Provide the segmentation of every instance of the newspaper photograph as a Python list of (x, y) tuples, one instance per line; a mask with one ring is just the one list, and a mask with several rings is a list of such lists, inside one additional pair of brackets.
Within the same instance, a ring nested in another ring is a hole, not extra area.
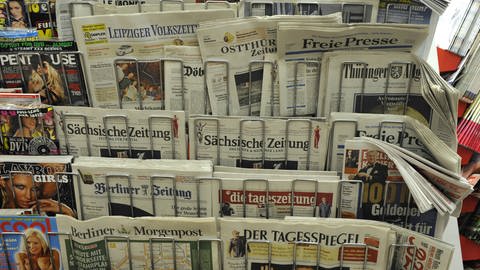
[[(329, 164), (328, 169), (341, 172), (343, 168), (343, 156), (345, 140), (351, 139), (364, 136), (375, 138), (386, 142), (392, 144), (398, 145), (431, 161), (436, 162), (453, 171), (458, 171), (460, 167), (460, 157), (444, 143), (429, 129), (417, 120), (405, 115), (378, 114), (358, 113), (342, 113), (334, 112), (330, 114), (330, 135), (332, 144), (330, 149)], [(352, 157), (348, 162), (353, 162)]]
[[(176, 262), (177, 269), (188, 270), (209, 270), (218, 269), (218, 248), (216, 243), (207, 241), (197, 242), (203, 238), (216, 238), (216, 224), (214, 218), (171, 218), (165, 217), (143, 218), (113, 217), (103, 217), (84, 221), (80, 221), (63, 215), (56, 218), (59, 232), (71, 234), (72, 239), (71, 243), (66, 236), (60, 236), (61, 250), (61, 260), (65, 269), (72, 269), (83, 270), (96, 269), (100, 270), (115, 269), (123, 270), (128, 269), (173, 269)], [(175, 239), (175, 250), (173, 247), (170, 239)], [(153, 240), (150, 245), (149, 239)]]
[[(448, 220), (448, 216), (441, 215), (434, 209), (421, 213), (414, 200), (411, 195), (411, 192), (395, 163), (389, 156), (379, 148), (372, 145), (363, 143), (358, 140), (346, 140), (345, 145), (343, 173), (342, 172), (343, 179), (348, 179), (353, 181), (343, 183), (344, 188), (350, 189), (353, 191), (350, 196), (345, 196), (346, 201), (341, 203), (339, 217), (366, 219), (384, 221), (390, 223), (431, 236), (437, 236), (442, 232)], [(361, 201), (361, 207), (357, 208), (353, 202), (352, 196), (359, 196)], [(360, 196), (354, 192), (363, 192)], [(353, 206), (348, 207), (349, 204)]]
[[(323, 55), (320, 93), (317, 110), (326, 116), (331, 112), (351, 112), (385, 114), (383, 113), (406, 115), (410, 116), (427, 126), (448, 145), (452, 146), (456, 138), (445, 137), (449, 134), (453, 136), (442, 118), (424, 96), (422, 88), (421, 76), (425, 76), (413, 55), (409, 53), (380, 51), (351, 51), (347, 52), (331, 52)], [(391, 59), (396, 59), (393, 63)]]
[(5, 87), (10, 88), (23, 87), (23, 93), (37, 93), (41, 95), (42, 102), (53, 105), (61, 105), (88, 106), (88, 99), (86, 86), (84, 82), (84, 78), (80, 56), (73, 41), (58, 42), (48, 41), (27, 41), (23, 42), (0, 42), (0, 47), (3, 51), (0, 55), (0, 74), (3, 75), (3, 83)]
[(151, 159), (186, 159), (186, 136), (184, 111), (164, 111), (154, 110), (150, 111), (110, 109), (55, 106), (55, 122), (60, 148), (63, 154), (70, 154), (76, 156), (88, 156)]
[(42, 104), (32, 105), (33, 106), (24, 107), (12, 105), (13, 106), (0, 106), (1, 147), (1, 153), (7, 155), (60, 155), (58, 135), (58, 129), (55, 125), (54, 116), (54, 110), (52, 106)]
[[(165, 110), (184, 110), (187, 118), (191, 114), (205, 114), (207, 109), (205, 108), (208, 103), (208, 98), (204, 84), (204, 69), (201, 56), (200, 51), (198, 46), (168, 46), (164, 46), (164, 54), (166, 59), (173, 58), (183, 61), (183, 71), (180, 70), (181, 63), (174, 61), (163, 61), (164, 70)], [(182, 89), (182, 82), (183, 84), (183, 92)]]
[(205, 194), (218, 194), (218, 187), (213, 186), (211, 181), (200, 181), (195, 178), (206, 178), (212, 176), (212, 166), (210, 161), (150, 160), (124, 160), (118, 161), (111, 158), (87, 157), (78, 157), (73, 165), (74, 171), (80, 175), (80, 181), (76, 181), (76, 197), (82, 199), (77, 201), (79, 216), (84, 219), (89, 219), (102, 216), (117, 215), (136, 217), (143, 216), (176, 216), (207, 217), (217, 215), (212, 209), (212, 199)]
[[(319, 26), (282, 22), (278, 25), (277, 41), (278, 45), (278, 73), (280, 93), (280, 112), (282, 116), (319, 114), (317, 98), (320, 98), (322, 93), (318, 89), (324, 82), (319, 79), (319, 73), (317, 69), (324, 52), (336, 50), (373, 49), (411, 51), (418, 51), (427, 35), (427, 30), (426, 26), (408, 25), (344, 25), (336, 24)], [(309, 60), (312, 64), (300, 64)], [(297, 72), (297, 78), (294, 77)], [(322, 62), (322, 70), (324, 69)]]
[(76, 206), (73, 183), (75, 180), (70, 174), (72, 170), (71, 168), (72, 156), (14, 156), (4, 155), (0, 157), (0, 178), (1, 176), (0, 190), (2, 197), (0, 209), (27, 209), (36, 214), (53, 216), (51, 215), (62, 214), (77, 217)]
[[(120, 99), (124, 92), (133, 92), (132, 98), (140, 93), (150, 85), (149, 81), (142, 82), (142, 76), (157, 75), (154, 69), (140, 69), (135, 60), (159, 60), (163, 55), (163, 45), (198, 45), (196, 32), (199, 22), (216, 19), (234, 18), (236, 14), (231, 10), (202, 10), (200, 11), (185, 11), (153, 13), (120, 14), (83, 17), (76, 17), (72, 19), (73, 27), (79, 51), (84, 52), (88, 82), (92, 98), (92, 105), (96, 107), (115, 108), (139, 108), (139, 100), (126, 100)], [(162, 105), (158, 100), (150, 101), (146, 98), (143, 103), (143, 108), (159, 109)], [(116, 60), (121, 63), (115, 64)]]
[[(374, 269), (383, 270), (387, 268), (388, 246), (395, 241), (395, 233), (389, 228), (385, 228), (360, 224), (344, 225), (338, 222), (334, 224), (320, 224), (316, 222), (281, 221), (257, 219), (228, 219), (220, 218), (220, 233), (224, 248), (224, 270), (242, 269), (254, 270), (267, 269), (292, 269), (294, 258), (294, 248), (296, 248), (296, 270), (301, 266), (305, 269), (316, 269), (317, 263), (323, 269), (337, 269), (341, 267), (351, 269)], [(317, 262), (317, 253), (321, 254)], [(339, 258), (343, 258), (342, 266)], [(352, 243), (357, 243), (357, 245), (348, 245)]]
[(279, 118), (227, 117), (219, 117), (191, 116), (189, 120), (190, 132), (189, 136), (191, 159), (202, 159), (213, 160), (213, 164), (234, 167), (252, 168), (302, 170), (322, 170), (326, 159), (328, 135), (328, 125), (323, 118), (299, 118), (295, 119)]
[(219, 201), (220, 208), (219, 211), (221, 217), (251, 217), (273, 219), (282, 219), (286, 216), (308, 216), (335, 217), (338, 187), (338, 180), (321, 180), (321, 181), (298, 178), (294, 179), (286, 177), (277, 177), (270, 175), (253, 175), (235, 178), (221, 178), (221, 191)]

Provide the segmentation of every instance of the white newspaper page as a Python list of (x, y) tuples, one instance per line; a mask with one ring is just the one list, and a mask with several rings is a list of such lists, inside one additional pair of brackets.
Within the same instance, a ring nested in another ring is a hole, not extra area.
[[(98, 107), (119, 108), (131, 108), (158, 109), (163, 107), (163, 99), (150, 101), (144, 93), (150, 86), (159, 87), (155, 84), (159, 81), (158, 65), (154, 61), (162, 57), (164, 45), (198, 45), (196, 32), (199, 22), (208, 20), (226, 18), (234, 18), (235, 14), (232, 10), (203, 10), (201, 11), (185, 11), (154, 13), (121, 14), (84, 17), (77, 17), (72, 19), (75, 35), (79, 50), (83, 52), (86, 64), (86, 68), (93, 106)], [(149, 60), (155, 63), (143, 62), (135, 62), (133, 58), (140, 60)]]
[[(342, 25), (316, 26), (307, 24), (283, 23), (279, 23), (277, 36), (279, 64), (278, 71), (280, 94), (280, 115), (285, 116), (319, 113), (316, 108), (318, 95), (318, 76), (316, 72), (305, 67), (309, 66), (312, 70), (312, 65), (297, 64), (302, 61), (321, 61), (323, 52), (338, 50), (363, 49), (382, 49), (408, 51), (416, 51), (421, 45), (427, 34), (427, 28), (420, 26), (384, 25)], [(297, 66), (297, 78), (295, 78), (295, 66)]]
[(417, 63), (414, 56), (408, 53), (379, 51), (366, 52), (362, 51), (352, 51), (350, 52), (339, 52), (325, 53), (322, 62), (322, 71), (320, 93), (317, 110), (324, 115), (337, 111), (344, 112), (374, 113), (381, 114), (385, 113), (407, 115), (419, 121), (433, 130), (447, 145), (451, 145), (452, 138), (447, 135), (452, 128), (445, 126), (442, 116), (437, 113), (435, 104), (431, 104), (424, 98), (421, 88), (421, 77), (423, 73)]
[[(178, 59), (183, 61), (183, 72), (180, 69), (181, 64), (175, 61), (164, 61), (165, 104), (165, 110), (184, 110), (187, 118), (189, 114), (205, 114), (207, 101), (207, 97), (204, 82), (204, 71), (200, 51), (198, 46), (164, 46), (164, 54), (166, 58)], [(182, 89), (182, 75), (183, 77), (183, 92)]]
[(326, 159), (328, 135), (328, 124), (321, 118), (298, 118), (294, 119), (278, 118), (267, 118), (215, 117), (193, 116), (189, 119), (190, 133), (190, 151), (192, 159), (202, 159), (213, 160), (214, 164), (234, 167), (303, 170), (322, 170)]
[[(295, 181), (291, 179), (280, 177), (276, 177), (271, 175), (260, 179), (261, 175), (251, 175), (251, 176), (240, 178), (222, 178), (222, 183), (221, 196), (218, 201), (220, 206), (220, 216), (227, 217), (251, 217), (275, 219), (281, 219), (288, 215), (301, 216), (310, 216), (335, 217), (338, 187), (338, 181), (326, 180), (319, 181), (313, 180), (300, 180), (301, 177)], [(267, 188), (268, 190), (268, 200), (267, 197)]]
[(55, 124), (62, 154), (69, 153), (75, 156), (128, 157), (132, 158), (153, 159), (169, 158), (174, 159), (186, 159), (186, 136), (184, 111), (147, 111), (93, 108), (57, 106), (55, 110)]
[[(218, 269), (217, 243), (202, 241), (199, 246), (197, 240), (204, 238), (216, 238), (216, 221), (211, 218), (173, 218), (163, 217), (147, 218), (103, 217), (86, 221), (81, 221), (65, 216), (58, 216), (57, 223), (60, 233), (69, 233), (72, 238), (73, 251), (67, 237), (61, 236), (62, 261), (64, 269), (89, 270), (93, 269), (100, 270), (115, 269), (122, 270), (133, 269), (137, 270), (144, 269), (173, 269), (175, 263), (178, 269), (187, 270), (211, 270)], [(173, 252), (172, 241), (158, 239), (161, 238), (175, 238), (175, 258)], [(155, 239), (150, 245), (148, 239)]]
[(185, 217), (212, 216), (212, 203), (209, 197), (200, 195), (214, 192), (211, 182), (200, 182), (198, 191), (196, 177), (211, 177), (211, 163), (207, 161), (145, 160), (124, 160), (120, 161), (109, 158), (97, 158), (79, 158), (72, 167), (81, 177), (75, 187), (77, 201), (79, 216), (85, 219), (89, 219), (106, 215), (141, 216), (181, 216)]
[[(271, 252), (271, 269), (291, 269), (293, 264), (294, 242), (307, 242), (297, 245), (296, 256), (297, 270), (301, 267), (312, 270), (317, 264), (318, 245), (320, 247), (319, 267), (323, 269), (337, 269), (340, 265), (340, 258), (343, 254), (343, 268), (353, 269), (383, 270), (387, 268), (388, 246), (395, 241), (395, 233), (389, 228), (364, 225), (344, 225), (339, 222), (335, 224), (325, 224), (291, 221), (282, 221), (255, 219), (220, 219), (220, 233), (224, 248), (224, 270), (243, 269), (251, 270), (256, 269), (268, 269), (268, 250), (270, 244)], [(356, 247), (347, 244), (357, 243)], [(361, 247), (357, 244), (366, 244)], [(365, 265), (363, 260), (367, 258)]]
[[(444, 229), (445, 222), (449, 217), (442, 216), (434, 209), (421, 213), (415, 203), (411, 196), (409, 188), (402, 177), (398, 168), (391, 158), (377, 147), (367, 143), (363, 143), (358, 140), (346, 140), (345, 145), (343, 175), (343, 179), (347, 179), (362, 182), (363, 194), (361, 197), (361, 206), (355, 211), (354, 207), (346, 208), (346, 213), (340, 212), (340, 217), (355, 218), (384, 221), (390, 223), (431, 236), (435, 236)], [(348, 183), (344, 185), (356, 186), (355, 191), (360, 192), (359, 184), (354, 183)], [(345, 196), (346, 200), (351, 200), (349, 196)], [(354, 213), (349, 212), (353, 209)]]

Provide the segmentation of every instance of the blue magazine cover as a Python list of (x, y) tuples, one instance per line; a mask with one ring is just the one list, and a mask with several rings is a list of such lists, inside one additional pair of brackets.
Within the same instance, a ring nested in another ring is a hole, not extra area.
[(0, 219), (0, 231), (2, 238), (2, 252), (0, 252), (0, 269), (10, 270), (15, 269), (61, 269), (59, 235), (47, 233), (58, 232), (56, 221), (55, 217), (33, 216), (2, 216)]

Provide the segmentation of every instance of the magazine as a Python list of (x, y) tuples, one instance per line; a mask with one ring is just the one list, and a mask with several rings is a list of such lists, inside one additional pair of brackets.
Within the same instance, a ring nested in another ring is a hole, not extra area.
[(56, 155), (60, 154), (58, 137), (57, 136), (58, 130), (55, 126), (54, 119), (54, 111), (52, 106), (40, 104), (26, 107), (13, 105), (8, 106), (4, 105), (0, 106), (1, 147), (2, 154), (15, 155)]
[[(178, 60), (170, 61), (163, 61), (164, 70), (165, 110), (184, 110), (187, 118), (191, 114), (205, 114), (207, 109), (206, 106), (208, 102), (204, 84), (204, 69), (202, 64), (202, 60), (198, 46), (171, 46), (169, 45), (164, 47), (164, 54), (167, 59), (172, 58)], [(179, 60), (183, 61), (183, 72), (180, 72), (180, 65)], [(182, 92), (182, 82), (184, 90)]]
[[(395, 232), (389, 228), (367, 225), (361, 223), (345, 225), (340, 222), (325, 224), (319, 224), (318, 222), (265, 220), (261, 219), (219, 219), (220, 235), (224, 248), (224, 270), (237, 269), (259, 270), (264, 269), (291, 269), (295, 265), (297, 270), (300, 266), (306, 269), (314, 269), (318, 264), (321, 269), (337, 269), (346, 268), (354, 270), (359, 269), (387, 269), (388, 257), (388, 248), (395, 240)], [(294, 253), (296, 261), (294, 265)]]
[(280, 118), (228, 117), (198, 116), (191, 116), (189, 120), (190, 134), (189, 138), (191, 159), (202, 159), (213, 160), (214, 165), (249, 168), (304, 170), (323, 170), (327, 149), (328, 126), (324, 119), (318, 118), (298, 118), (294, 119)]
[(382, 222), (366, 220), (338, 219), (326, 219), (299, 217), (295, 217), (289, 216), (284, 219), (298, 222), (301, 221), (320, 224), (334, 224), (341, 223), (346, 225), (350, 224), (353, 225), (361, 223), (362, 224), (385, 228), (388, 227), (396, 232), (396, 240), (394, 244), (389, 247), (389, 267), (385, 269), (393, 270), (408, 269), (414, 267), (429, 270), (445, 270), (449, 269), (450, 262), (453, 255), (454, 247), (436, 238), (430, 237), (420, 233)]
[(212, 176), (212, 165), (210, 161), (162, 160), (147, 160), (127, 159), (115, 160), (111, 158), (87, 157), (78, 157), (73, 165), (74, 171), (80, 175), (81, 181), (76, 182), (76, 197), (82, 199), (77, 201), (80, 218), (87, 219), (108, 215), (139, 216), (184, 216), (198, 217), (213, 216), (217, 211), (212, 211), (212, 202), (210, 196), (200, 196), (200, 194), (219, 194), (210, 181), (195, 179), (199, 178), (207, 178)]
[(1, 42), (0, 47), (2, 51), (0, 55), (0, 72), (3, 77), (3, 85), (8, 88), (22, 87), (25, 93), (37, 93), (41, 95), (43, 103), (59, 105), (88, 106), (88, 97), (82, 69), (81, 54), (76, 51), (76, 44), (72, 41), (57, 42), (49, 41), (27, 41), (23, 42)]
[[(384, 114), (352, 113), (342, 113), (334, 112), (330, 114), (330, 139), (332, 143), (329, 155), (328, 164), (327, 168), (338, 172), (342, 172), (344, 156), (343, 156), (345, 140), (363, 136), (375, 138), (389, 143), (398, 145), (431, 161), (437, 162), (442, 166), (456, 172), (460, 172), (460, 158), (456, 152), (450, 148), (443, 142), (428, 128), (419, 121), (408, 116)], [(359, 161), (350, 156), (346, 162), (352, 165)]]
[[(163, 217), (147, 218), (103, 217), (85, 221), (81, 221), (61, 215), (56, 218), (60, 233), (69, 233), (72, 239), (71, 243), (64, 235), (60, 240), (62, 251), (62, 260), (64, 268), (81, 270), (94, 269), (98, 270), (117, 269), (173, 269), (176, 263), (176, 269), (195, 270), (211, 270), (218, 269), (218, 244), (213, 241), (200, 241), (198, 240), (216, 238), (217, 232), (215, 218), (173, 218)], [(172, 248), (172, 239), (175, 239), (175, 249)]]
[(318, 17), (292, 16), (276, 16), (268, 18), (248, 18), (222, 21), (222, 23), (208, 22), (201, 24), (198, 30), (198, 39), (203, 61), (208, 68), (207, 79), (208, 93), (213, 114), (218, 115), (254, 115), (271, 116), (271, 101), (275, 92), (270, 83), (261, 83), (276, 81), (275, 72), (265, 73), (264, 68), (275, 69), (276, 64), (272, 61), (265, 62), (266, 55), (275, 54), (277, 49), (276, 35), (277, 23), (284, 21), (327, 23), (334, 23), (339, 21), (338, 13), (327, 16)]
[[(385, 113), (406, 115), (411, 116), (432, 129), (432, 131), (450, 147), (456, 150), (456, 134), (444, 119), (443, 115), (439, 113), (439, 105), (430, 101), (422, 87), (423, 82), (421, 77), (428, 76), (423, 70), (416, 57), (409, 53), (385, 51), (351, 51), (347, 52), (332, 52), (324, 53), (322, 60), (321, 82), (317, 110), (322, 115), (327, 115), (331, 112), (339, 111), (344, 112), (374, 113), (381, 114)], [(434, 93), (440, 98), (441, 93)], [(443, 110), (451, 107), (442, 107)]]
[(62, 154), (71, 154), (77, 156), (124, 157), (148, 159), (162, 159), (166, 158), (179, 159), (186, 159), (186, 136), (184, 111), (148, 111), (92, 108), (70, 107), (55, 106), (55, 124)]
[[(359, 218), (384, 221), (431, 236), (437, 236), (441, 234), (449, 217), (444, 212), (452, 212), (456, 207), (447, 198), (430, 184), (428, 189), (419, 194), (418, 187), (428, 180), (417, 178), (420, 173), (404, 162), (399, 162), (400, 156), (391, 151), (387, 153), (385, 149), (368, 142), (382, 143), (381, 141), (365, 137), (354, 140), (346, 140), (345, 145), (343, 175), (343, 179), (348, 179), (352, 182), (344, 182), (341, 188), (352, 191), (350, 195), (341, 199), (339, 217)], [(461, 187), (464, 192), (468, 195), (468, 186), (458, 181), (456, 187)], [(429, 199), (423, 192), (430, 192), (430, 198), (437, 196), (441, 199)], [(361, 201), (361, 208), (356, 207), (356, 201)], [(358, 162), (348, 162), (352, 159)], [(341, 194), (349, 194), (341, 191)], [(445, 202), (440, 204), (439, 200)]]
[[(59, 236), (55, 234), (58, 230), (56, 219), (52, 217), (38, 216), (0, 216), (0, 226), (2, 230), (1, 234), (2, 238), (2, 256), (0, 256), (0, 269), (4, 270), (17, 269), (31, 269), (29, 267), (40, 269), (69, 269), (61, 267), (63, 262)], [(30, 244), (35, 241), (41, 244), (43, 248), (31, 248)]]
[(72, 170), (71, 168), (72, 156), (9, 156), (5, 155), (0, 157), (0, 173), (1, 181), (0, 188), (3, 200), (0, 209), (31, 209), (34, 213), (51, 215), (62, 214), (77, 217), (73, 183), (76, 179), (71, 174)]
[(221, 182), (220, 197), (218, 197), (218, 193), (212, 193), (212, 201), (218, 201), (220, 208), (218, 211), (220, 216), (227, 217), (254, 217), (272, 219), (280, 219), (286, 216), (292, 215), (297, 216), (310, 216), (335, 217), (337, 205), (338, 193), (338, 181), (333, 177), (327, 180), (305, 179), (298, 177), (294, 180), (293, 177), (278, 177), (274, 175), (263, 175), (247, 174), (242, 177), (238, 176), (235, 178), (220, 178)]
[(202, 10), (200, 11), (185, 11), (154, 13), (119, 14), (83, 17), (76, 17), (72, 19), (73, 27), (79, 50), (84, 52), (88, 83), (91, 93), (92, 105), (96, 107), (117, 108), (138, 108), (142, 105), (144, 109), (162, 109), (162, 100), (149, 100), (142, 95), (143, 91), (153, 84), (148, 77), (160, 78), (156, 63), (142, 66), (137, 60), (159, 60), (163, 55), (163, 45), (198, 45), (196, 32), (199, 22), (207, 20), (226, 18), (234, 18), (236, 13), (231, 10)]
[[(324, 82), (319, 80), (318, 66), (324, 52), (336, 50), (371, 49), (410, 51), (418, 51), (427, 35), (427, 30), (426, 26), (392, 24), (388, 25), (374, 24), (370, 25), (364, 24), (354, 25), (328, 25), (318, 26), (283, 22), (278, 25), (277, 41), (278, 45), (278, 72), (280, 92), (280, 115), (284, 116), (299, 115), (309, 115), (314, 114), (321, 115), (322, 111), (318, 111), (318, 100), (321, 96), (320, 87)], [(303, 64), (299, 66), (300, 61), (308, 61), (317, 63), (317, 66)], [(297, 69), (297, 78), (295, 78), (295, 69)], [(388, 57), (388, 59), (397, 59)]]

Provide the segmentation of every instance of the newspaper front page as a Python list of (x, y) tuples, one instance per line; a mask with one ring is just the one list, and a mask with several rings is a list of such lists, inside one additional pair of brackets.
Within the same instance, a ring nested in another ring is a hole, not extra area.
[(158, 88), (156, 84), (161, 76), (157, 64), (146, 61), (135, 62), (133, 58), (141, 60), (158, 60), (163, 57), (163, 45), (198, 45), (196, 32), (199, 22), (208, 20), (226, 18), (235, 18), (235, 13), (231, 10), (203, 10), (201, 11), (186, 11), (155, 13), (120, 14), (84, 17), (77, 17), (72, 19), (74, 31), (79, 50), (84, 52), (89, 85), (91, 93), (93, 106), (98, 107), (119, 108), (117, 107), (130, 108), (161, 109), (163, 105), (163, 100), (150, 100), (142, 93), (151, 86)]
[(380, 114), (384, 113), (408, 115), (431, 128), (434, 133), (453, 149), (456, 141), (456, 135), (450, 132), (451, 128), (447, 126), (440, 114), (434, 108), (435, 104), (431, 104), (423, 96), (421, 76), (425, 76), (413, 55), (409, 53), (380, 51), (351, 51), (347, 52), (332, 52), (324, 54), (322, 62), (322, 70), (320, 92), (317, 109), (323, 116), (335, 111), (346, 112), (373, 113)]
[[(255, 219), (219, 219), (220, 225), (220, 233), (224, 248), (224, 270), (243, 269), (251, 270), (259, 269), (287, 269), (292, 269), (294, 258), (294, 245), (296, 245), (296, 268), (303, 267), (307, 269), (314, 269), (317, 264), (323, 269), (337, 269), (341, 267), (353, 270), (359, 269), (378, 270), (387, 269), (388, 248), (395, 240), (395, 232), (389, 228), (357, 224), (344, 225), (339, 222), (332, 224), (323, 224), (292, 221), (282, 221)], [(320, 251), (320, 257), (317, 262), (318, 247)], [(343, 264), (341, 265), (339, 258), (343, 258)]]
[(191, 159), (202, 159), (213, 160), (213, 164), (233, 167), (302, 170), (320, 170), (324, 168), (327, 150), (328, 125), (324, 119), (318, 118), (299, 118), (295, 119), (279, 118), (229, 117), (219, 117), (191, 116), (189, 121), (190, 131), (189, 135)]
[(429, 270), (448, 270), (454, 249), (453, 246), (438, 239), (410, 230), (382, 222), (367, 220), (337, 219), (325, 219), (298, 217), (294, 217), (290, 216), (285, 218), (286, 220), (299, 221), (321, 224), (336, 224), (340, 223), (346, 225), (355, 225), (360, 224), (381, 227), (388, 227), (396, 232), (396, 246), (389, 246), (389, 267), (385, 269), (394, 270), (406, 270), (414, 268)]
[(227, 217), (251, 217), (275, 219), (281, 219), (288, 215), (303, 216), (335, 217), (338, 197), (338, 180), (320, 180), (298, 177), (294, 179), (291, 177), (268, 175), (257, 175), (253, 174), (242, 177), (234, 178), (221, 178), (221, 192), (212, 195), (212, 202), (218, 201), (220, 216)]
[(218, 192), (218, 187), (213, 187), (209, 181), (196, 181), (197, 177), (204, 178), (212, 176), (212, 166), (210, 161), (150, 160), (132, 160), (92, 157), (78, 157), (72, 166), (82, 179), (75, 184), (76, 197), (82, 199), (77, 201), (80, 217), (87, 219), (109, 215), (138, 216), (185, 216), (198, 217), (213, 216), (212, 203), (210, 197), (200, 195)]
[(124, 157), (148, 159), (186, 159), (186, 140), (184, 111), (159, 111), (155, 110), (149, 111), (91, 108), (56, 106), (55, 111), (55, 122), (60, 148), (63, 154), (68, 153), (77, 156)]
[[(318, 92), (319, 87), (323, 82), (319, 81), (319, 75), (318, 66), (321, 61), (324, 52), (337, 50), (374, 49), (405, 51), (417, 51), (427, 35), (427, 28), (423, 26), (411, 25), (339, 25), (318, 26), (281, 22), (278, 27), (277, 39), (278, 47), (278, 72), (280, 92), (280, 115), (284, 116), (314, 114), (321, 115), (321, 111), (318, 111), (317, 102), (322, 93)], [(298, 64), (304, 61), (310, 61), (316, 64)], [(297, 78), (294, 77), (297, 72)]]
[[(165, 104), (165, 110), (184, 110), (187, 118), (191, 114), (206, 114), (207, 96), (205, 91), (204, 80), (205, 73), (202, 62), (200, 51), (198, 46), (164, 46), (164, 57), (169, 58), (183, 60), (183, 71), (180, 70), (181, 64), (175, 61), (164, 61), (164, 74)], [(182, 79), (183, 81), (183, 92), (182, 89)]]
[[(441, 234), (448, 220), (448, 216), (442, 216), (434, 209), (421, 213), (412, 197), (409, 188), (402, 177), (398, 168), (391, 158), (377, 147), (360, 142), (356, 140), (347, 140), (345, 143), (343, 172), (342, 173), (343, 179), (348, 179), (355, 182), (344, 182), (341, 188), (341, 194), (347, 194), (341, 199), (340, 206), (339, 217), (357, 218), (364, 219), (384, 221), (390, 223), (431, 236), (437, 236)], [(350, 190), (352, 194), (349, 196), (343, 189)], [(357, 207), (356, 201), (360, 201), (361, 207)], [(359, 194), (363, 190), (363, 194)]]
[[(215, 219), (211, 218), (173, 218), (163, 217), (139, 218), (117, 217), (103, 217), (85, 221), (81, 221), (61, 215), (57, 219), (57, 223), (60, 233), (67, 233), (71, 235), (72, 243), (64, 236), (60, 236), (62, 255), (61, 260), (65, 269), (87, 270), (94, 269), (98, 270), (117, 269), (173, 269), (176, 263), (177, 269), (188, 270), (211, 270), (218, 269), (218, 248), (215, 242), (204, 241), (199, 244), (198, 240), (204, 238), (216, 238), (217, 233)], [(175, 239), (175, 258), (172, 246), (171, 238)], [(150, 245), (149, 239), (153, 239)]]

